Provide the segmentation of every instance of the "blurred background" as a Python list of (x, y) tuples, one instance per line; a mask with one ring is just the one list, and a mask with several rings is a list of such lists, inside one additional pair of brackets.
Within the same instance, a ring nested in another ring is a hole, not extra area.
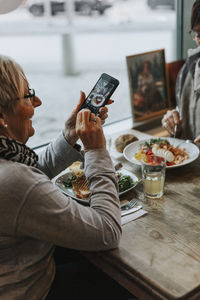
[(35, 88), (37, 95), (42, 99), (43, 105), (37, 109), (33, 121), (36, 131), (35, 136), (30, 139), (28, 143), (31, 147), (51, 141), (62, 129), (65, 121), (78, 102), (81, 89), (82, 89), (87, 95), (103, 71), (119, 79), (120, 84), (113, 96), (115, 102), (109, 109), (109, 116), (107, 124), (132, 117), (126, 60), (126, 56), (134, 55), (160, 49), (165, 49), (166, 62), (173, 62), (176, 58), (176, 10), (174, 0), (65, 0), (61, 1), (37, 0), (26, 0), (16, 11), (0, 16), (0, 53), (11, 57), (21, 64), (28, 78), (31, 88)]

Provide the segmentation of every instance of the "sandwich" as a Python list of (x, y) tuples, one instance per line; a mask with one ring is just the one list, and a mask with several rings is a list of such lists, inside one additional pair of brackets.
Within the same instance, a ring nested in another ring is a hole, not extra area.
[(69, 169), (73, 175), (74, 179), (72, 181), (72, 187), (73, 191), (77, 198), (84, 199), (88, 199), (89, 196), (91, 192), (90, 193), (89, 185), (86, 178), (84, 173), (84, 169), (80, 168), (82, 167), (82, 162), (78, 161), (75, 161), (69, 168)]
[(74, 180), (72, 182), (72, 187), (75, 194), (77, 198), (84, 199), (88, 199), (91, 192), (90, 193), (89, 185), (85, 176), (85, 175), (78, 177)]

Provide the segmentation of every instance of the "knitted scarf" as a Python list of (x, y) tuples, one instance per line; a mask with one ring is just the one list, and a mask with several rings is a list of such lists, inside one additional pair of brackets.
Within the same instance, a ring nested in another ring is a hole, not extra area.
[(10, 160), (16, 162), (22, 163), (27, 165), (30, 166), (36, 167), (37, 166), (38, 156), (35, 152), (25, 145), (14, 140), (11, 140), (5, 137), (0, 137), (0, 158), (5, 158), (3, 159)]

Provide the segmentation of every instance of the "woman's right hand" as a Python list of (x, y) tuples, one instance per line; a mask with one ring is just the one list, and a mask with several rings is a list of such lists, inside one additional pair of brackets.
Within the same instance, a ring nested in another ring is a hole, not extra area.
[(176, 126), (177, 124), (179, 129), (181, 126), (181, 119), (179, 113), (176, 109), (173, 109), (173, 110), (166, 111), (168, 112), (163, 116), (161, 123), (162, 121), (162, 126), (171, 134), (169, 135), (174, 135), (175, 124)]
[(76, 122), (76, 132), (80, 138), (82, 142), (84, 147), (84, 151), (86, 151), (94, 149), (106, 148), (106, 142), (102, 127), (101, 120), (98, 116), (95, 116), (95, 114), (91, 113), (91, 111), (87, 109), (82, 109), (82, 110), (78, 112)]

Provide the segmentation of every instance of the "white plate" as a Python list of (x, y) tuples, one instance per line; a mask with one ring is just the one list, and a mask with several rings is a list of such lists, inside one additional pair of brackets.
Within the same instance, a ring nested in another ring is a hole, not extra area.
[[(124, 157), (130, 162), (134, 164), (141, 165), (141, 162), (137, 160), (134, 156), (134, 154), (136, 154), (144, 143), (146, 141), (148, 142), (152, 139), (150, 138), (148, 139), (142, 140), (134, 142), (126, 146), (123, 152)], [(189, 155), (189, 159), (183, 161), (181, 164), (169, 166), (166, 167), (167, 169), (180, 167), (188, 164), (192, 162), (198, 158), (199, 154), (199, 149), (195, 144), (191, 143), (182, 143), (180, 146), (180, 148), (184, 148), (185, 150)], [(164, 139), (169, 141), (171, 145), (172, 145), (175, 147), (182, 142), (184, 142), (184, 140), (178, 139), (177, 138), (161, 137), (161, 139)]]
[[(76, 197), (74, 193), (72, 188), (68, 188), (64, 185), (63, 181), (67, 181), (65, 180), (71, 175), (70, 171), (58, 177), (55, 182), (56, 186), (60, 188), (62, 192), (68, 196), (69, 196), (74, 199), (81, 203), (86, 204), (88, 205), (89, 203), (88, 199), (81, 199)], [(118, 171), (117, 172), (117, 173), (121, 173), (123, 175), (129, 175), (135, 183), (135, 185), (134, 185), (128, 189), (124, 191), (119, 193), (119, 197), (120, 196), (127, 192), (131, 190), (137, 185), (138, 181), (138, 177), (134, 174), (122, 168)]]

